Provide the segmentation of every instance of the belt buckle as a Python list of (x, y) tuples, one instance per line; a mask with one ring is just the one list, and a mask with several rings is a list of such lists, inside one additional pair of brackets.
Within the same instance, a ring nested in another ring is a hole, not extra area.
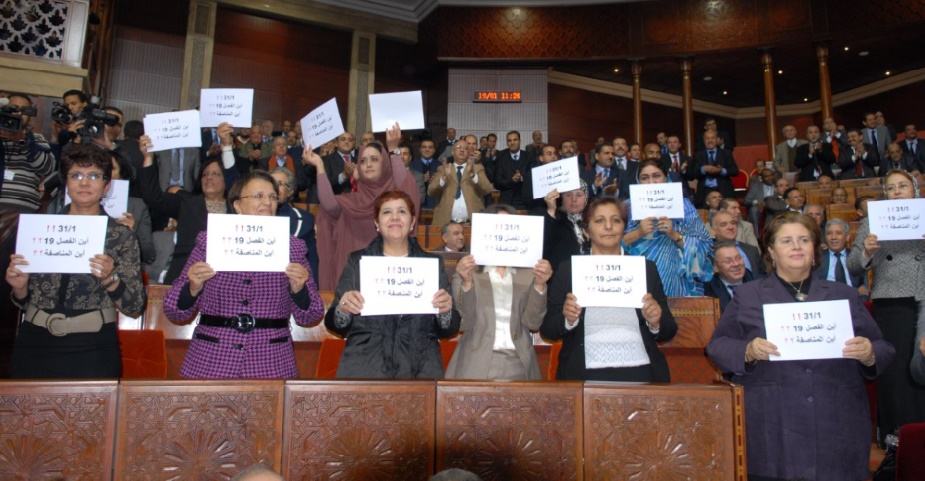
[(60, 331), (52, 326), (57, 325), (59, 321), (63, 323), (67, 319), (64, 314), (58, 313), (54, 313), (50, 314), (46, 321), (45, 326), (49, 333), (53, 335), (58, 337), (62, 337), (68, 334), (68, 330), (66, 324), (62, 324)]
[(233, 327), (240, 332), (246, 334), (250, 332), (255, 328), (256, 322), (255, 318), (252, 315), (244, 313), (245, 314), (238, 314), (236, 317), (236, 325)]

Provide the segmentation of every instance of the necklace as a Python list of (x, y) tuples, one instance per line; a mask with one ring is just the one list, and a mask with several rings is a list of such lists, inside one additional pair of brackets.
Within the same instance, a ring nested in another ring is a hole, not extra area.
[(799, 283), (799, 287), (794, 286), (795, 283), (788, 281), (786, 281), (789, 286), (795, 290), (795, 300), (802, 302), (806, 301), (808, 297), (807, 294), (802, 293), (801, 290), (805, 279)]

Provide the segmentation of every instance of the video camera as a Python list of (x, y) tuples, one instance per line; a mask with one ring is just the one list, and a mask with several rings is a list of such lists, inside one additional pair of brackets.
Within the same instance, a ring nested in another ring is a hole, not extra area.
[(17, 105), (6, 104), (0, 108), (0, 131), (19, 132), (23, 130), (23, 115), (33, 117), (37, 115), (36, 109), (28, 107), (23, 108)]
[(72, 114), (68, 108), (59, 102), (54, 102), (51, 117), (53, 121), (65, 125), (69, 125), (74, 122), (80, 120), (84, 121), (83, 126), (75, 132), (81, 136), (82, 143), (90, 143), (92, 138), (98, 138), (102, 137), (105, 131), (105, 126), (113, 126), (119, 123), (119, 117), (101, 109), (96, 104), (89, 104), (82, 110), (76, 114)]

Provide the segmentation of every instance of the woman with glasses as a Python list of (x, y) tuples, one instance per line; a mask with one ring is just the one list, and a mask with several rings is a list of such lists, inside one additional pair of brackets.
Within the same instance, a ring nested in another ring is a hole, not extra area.
[[(769, 222), (763, 235), (764, 258), (770, 277), (738, 286), (733, 299), (724, 311), (707, 349), (708, 356), (735, 383), (744, 386), (748, 477), (749, 481), (792, 480), (860, 480), (869, 478), (870, 422), (866, 382), (882, 375), (889, 364), (894, 352), (859, 299), (855, 288), (842, 283), (815, 278), (812, 274), (821, 252), (822, 233), (814, 220), (802, 214), (790, 212), (779, 215)], [(840, 358), (770, 361), (791, 349), (791, 344), (778, 345), (768, 340), (763, 306), (782, 303), (816, 303), (822, 301), (846, 301), (854, 336), (841, 345)]]
[(312, 150), (312, 146), (306, 144), (303, 154), (303, 162), (315, 167), (320, 208), (317, 217), (318, 233), (317, 242), (320, 261), (318, 277), (321, 290), (335, 290), (351, 252), (365, 248), (378, 235), (371, 220), (375, 218), (374, 206), (377, 198), (383, 193), (397, 189), (406, 192), (414, 205), (420, 205), (420, 195), (416, 182), (402, 161), (399, 148), (402, 133), (397, 125), (386, 132), (388, 151), (375, 141), (361, 146), (354, 176), (356, 180), (355, 191), (335, 195), (326, 171), (327, 167), (319, 155)]
[[(19, 267), (29, 264), (23, 255), (13, 254), (5, 279), (12, 289), (12, 302), (26, 313), (14, 343), (11, 363), (11, 376), (15, 378), (119, 378), (122, 368), (117, 327), (117, 310), (131, 317), (139, 316), (145, 305), (145, 293), (140, 276), (140, 252), (134, 233), (115, 219), (107, 218), (104, 253), (88, 253), (91, 274), (25, 274)], [(99, 202), (108, 190), (113, 166), (110, 153), (94, 145), (73, 144), (64, 149), (61, 161), (61, 174), (72, 202), (58, 213), (64, 215), (106, 215)]]
[[(172, 259), (163, 280), (164, 284), (172, 284), (184, 266), (195, 244), (197, 235), (207, 228), (207, 218), (209, 213), (233, 213), (232, 207), (225, 198), (227, 189), (238, 178), (239, 173), (235, 166), (233, 150), (232, 125), (223, 122), (218, 128), (217, 133), (221, 140), (222, 153), (220, 158), (213, 157), (207, 158), (200, 168), (198, 176), (199, 181), (193, 194), (183, 190), (173, 193), (162, 192), (159, 183), (158, 167), (153, 152), (149, 151), (152, 145), (150, 137), (146, 135), (140, 137), (139, 146), (144, 156), (143, 169), (137, 174), (141, 195), (151, 211), (156, 212), (166, 217), (177, 219), (177, 237)], [(199, 163), (199, 158), (185, 160)], [(171, 155), (168, 151), (162, 155)]]
[[(164, 313), (173, 321), (184, 321), (199, 312), (200, 318), (181, 369), (181, 376), (188, 378), (293, 378), (298, 376), (290, 331), (290, 315), (299, 325), (306, 326), (319, 322), (323, 313), (323, 304), (308, 266), (305, 243), (293, 236), (288, 238), (290, 261), (284, 272), (216, 272), (206, 261), (207, 232), (201, 232), (183, 270), (164, 299)], [(278, 187), (273, 177), (262, 171), (252, 171), (236, 182), (229, 193), (229, 200), (236, 214), (274, 216), (280, 199)], [(242, 319), (252, 320), (252, 328), (242, 327)]]
[[(904, 424), (916, 422), (925, 422), (925, 385), (913, 383), (909, 373), (910, 363), (918, 346), (914, 345), (917, 319), (925, 316), (925, 240), (879, 241), (876, 235), (870, 233), (870, 217), (865, 217), (860, 224), (848, 260), (847, 266), (852, 276), (867, 275), (868, 269), (873, 271), (872, 291), (870, 296), (873, 306), (873, 314), (885, 339), (895, 347), (896, 355), (894, 361), (877, 381), (878, 405), (878, 439), (882, 443), (883, 438)], [(894, 169), (887, 172), (883, 182), (886, 199), (913, 199), (919, 196), (917, 184), (913, 176), (904, 170)]]

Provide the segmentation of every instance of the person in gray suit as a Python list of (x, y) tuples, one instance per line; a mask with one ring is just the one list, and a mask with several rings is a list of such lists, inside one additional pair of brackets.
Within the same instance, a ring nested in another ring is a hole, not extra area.
[[(475, 257), (469, 255), (459, 260), (454, 274), (452, 291), (461, 315), (460, 329), (464, 331), (447, 369), (445, 378), (454, 379), (537, 380), (542, 378), (533, 344), (531, 330), (539, 329), (546, 313), (547, 283), (553, 272), (549, 262), (541, 258), (532, 269), (497, 266), (483, 266), (477, 269)], [(489, 213), (516, 215), (516, 210), (510, 206), (496, 203), (483, 211)]]
[(850, 254), (847, 243), (849, 235), (849, 225), (842, 219), (833, 219), (826, 222), (824, 233), (825, 246), (820, 257), (819, 266), (814, 272), (814, 276), (820, 279), (843, 283), (858, 289), (861, 300), (865, 302), (867, 298), (866, 275), (851, 275), (847, 269), (847, 259)]
[(182, 148), (160, 152), (157, 156), (157, 161), (160, 187), (162, 192), (166, 192), (169, 187), (176, 185), (188, 192), (193, 192), (198, 180), (197, 176), (200, 169), (200, 154), (198, 148)]
[(925, 142), (922, 143), (918, 142), (917, 131), (915, 124), (907, 124), (904, 129), (904, 140), (897, 142), (897, 143), (905, 154), (912, 157), (918, 170), (925, 171)]
[(867, 112), (864, 116), (863, 142), (875, 146), (879, 158), (883, 158), (886, 152), (886, 147), (892, 142), (892, 138), (886, 125), (878, 125), (875, 112)]
[(400, 147), (402, 161), (414, 180), (420, 193), (420, 199), (424, 200), (426, 196), (426, 192), (427, 184), (426, 184), (422, 173), (410, 167), (413, 158), (411, 146), (403, 143)]
[(798, 169), (795, 163), (798, 148), (808, 143), (806, 140), (797, 138), (797, 129), (792, 125), (787, 125), (782, 128), (783, 141), (776, 145), (775, 150), (775, 155), (773, 161), (776, 170), (781, 173), (796, 172)]
[(752, 181), (749, 185), (749, 189), (744, 200), (744, 204), (748, 209), (748, 218), (755, 229), (756, 236), (758, 235), (761, 227), (760, 223), (761, 219), (761, 215), (764, 208), (764, 199), (775, 195), (775, 186), (778, 179), (777, 175), (772, 169), (766, 168), (760, 171), (758, 176), (760, 181)]

